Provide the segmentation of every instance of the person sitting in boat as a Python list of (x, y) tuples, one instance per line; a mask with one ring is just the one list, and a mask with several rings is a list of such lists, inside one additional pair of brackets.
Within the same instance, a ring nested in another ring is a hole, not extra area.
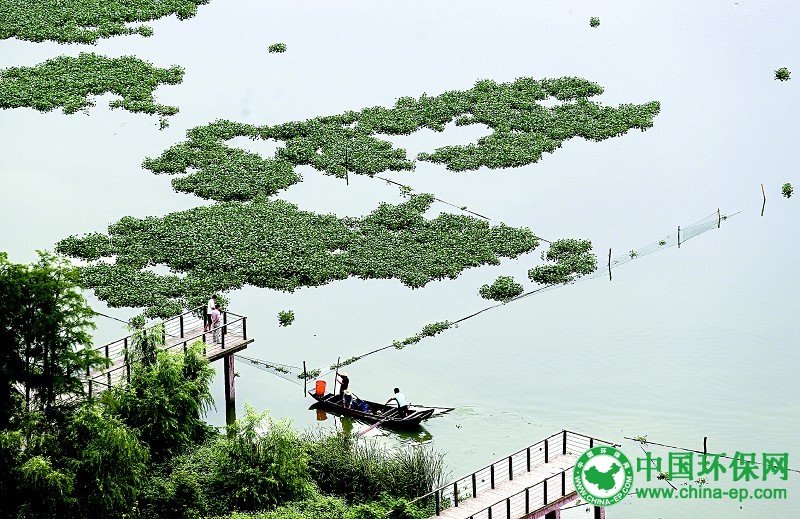
[(394, 390), (394, 395), (386, 402), (387, 406), (393, 399), (397, 402), (398, 408), (398, 416), (401, 418), (405, 417), (408, 413), (408, 403), (404, 394), (400, 392), (399, 388), (395, 387)]
[(337, 380), (341, 383), (339, 395), (343, 395), (349, 387), (349, 377), (347, 372), (342, 371), (338, 373)]
[(343, 404), (346, 409), (350, 409), (352, 405), (353, 396), (352, 395), (351, 390), (347, 389), (343, 392)]

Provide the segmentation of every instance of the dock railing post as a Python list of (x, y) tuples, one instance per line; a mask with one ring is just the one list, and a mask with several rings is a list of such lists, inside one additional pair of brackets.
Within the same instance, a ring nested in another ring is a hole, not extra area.
[(242, 329), (243, 339), (246, 340), (247, 340), (246, 326), (246, 317), (243, 317), (242, 320)]
[(548, 492), (547, 485), (547, 480), (546, 477), (543, 481), (543, 505), (546, 505), (548, 502), (547, 496)]
[(490, 467), (490, 483), (491, 489), (495, 489), (495, 472), (494, 465), (493, 463)]
[[(180, 333), (180, 337), (183, 338), (184, 336), (184, 317), (182, 313), (179, 317)], [(204, 328), (205, 326), (205, 320), (204, 322)]]
[(531, 456), (530, 447), (529, 447), (526, 449), (527, 453), (526, 457), (527, 459), (527, 471), (530, 472), (531, 470)]
[(435, 498), (436, 516), (440, 515), (440, 492), (437, 490), (435, 493)]
[(454, 506), (458, 508), (458, 491), (457, 482), (453, 482), (453, 494)]
[(477, 474), (473, 473), (471, 478), (472, 480), (472, 496), (474, 499), (477, 495), (476, 475)]
[(512, 456), (508, 456), (508, 467), (509, 481), (513, 481), (513, 465)]
[(563, 432), (563, 447), (562, 454), (565, 455), (567, 454), (567, 432), (565, 429)]
[(549, 462), (549, 441), (550, 440), (546, 439), (544, 445), (544, 462), (547, 463)]
[(562, 488), (561, 493), (562, 497), (566, 495), (566, 478), (565, 471), (562, 471), (561, 476), (561, 486)]

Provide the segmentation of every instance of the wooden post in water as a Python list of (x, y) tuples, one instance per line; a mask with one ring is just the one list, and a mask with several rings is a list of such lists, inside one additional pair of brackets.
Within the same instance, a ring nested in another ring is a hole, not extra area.
[(230, 425), (235, 422), (236, 418), (235, 393), (235, 375), (234, 358), (233, 354), (229, 354), (223, 357), (224, 365), (225, 400), (226, 414), (226, 423)]
[(765, 191), (764, 188), (763, 184), (762, 182), (761, 187), (763, 200), (762, 207), (761, 215), (763, 218), (764, 212), (766, 201)]
[(718, 209), (718, 228), (720, 228), (721, 224), (721, 213), (719, 207)]
[(707, 453), (707, 436), (704, 436), (703, 447), (703, 454), (706, 455)]
[(610, 282), (612, 280), (611, 267), (611, 258), (612, 250), (613, 249), (609, 248), (608, 261), (608, 268), (609, 278)]
[(348, 162), (348, 158), (349, 142), (346, 142), (345, 153), (345, 163), (346, 181), (346, 185), (349, 186), (349, 179)]
[(677, 237), (677, 243), (679, 249), (680, 247), (680, 226), (678, 226)]
[(308, 396), (307, 389), (307, 382), (308, 380), (306, 376), (305, 377), (306, 371), (306, 362), (304, 359), (303, 364), (303, 371), (304, 377), (303, 375), (304, 381), (304, 395), (307, 396)]
[(338, 371), (340, 363), (340, 357), (338, 357), (336, 366), (334, 382), (333, 395), (337, 394), (336, 393), (336, 389), (338, 378)]

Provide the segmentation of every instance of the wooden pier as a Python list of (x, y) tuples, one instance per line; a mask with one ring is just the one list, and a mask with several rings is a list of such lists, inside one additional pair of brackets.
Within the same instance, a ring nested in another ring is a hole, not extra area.
[[(153, 328), (141, 332), (144, 336), (156, 329), (162, 334), (163, 349), (168, 350), (180, 349), (184, 351), (197, 340), (204, 344), (203, 353), (210, 362), (223, 359), (224, 369), (226, 404), (226, 413), (229, 424), (235, 417), (234, 353), (244, 349), (255, 340), (247, 337), (247, 317), (226, 311), (222, 311), (222, 323), (216, 332), (204, 330), (202, 306), (170, 318), (162, 322), (163, 328)], [(100, 354), (110, 359), (111, 363), (107, 368), (86, 373), (86, 384), (89, 395), (97, 394), (115, 385), (130, 382), (132, 363), (129, 353), (135, 336), (133, 334), (95, 349)]]
[[(572, 474), (576, 461), (581, 454), (596, 445), (612, 445), (612, 443), (569, 431), (564, 430), (414, 500), (435, 499), (436, 514), (430, 519), (540, 519), (559, 519), (561, 508), (579, 499), (573, 484)], [(594, 519), (605, 519), (605, 508), (594, 507)]]

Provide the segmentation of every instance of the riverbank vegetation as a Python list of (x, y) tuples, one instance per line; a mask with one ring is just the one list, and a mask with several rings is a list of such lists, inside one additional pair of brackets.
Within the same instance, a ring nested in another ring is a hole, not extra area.
[(100, 39), (120, 35), (138, 34), (147, 37), (153, 34), (152, 28), (144, 25), (135, 26), (130, 24), (150, 21), (174, 14), (181, 20), (195, 16), (199, 5), (206, 4), (210, 0), (104, 0), (100, 2), (93, 0), (71, 0), (67, 2), (55, 0), (40, 0), (33, 2), (22, 0), (3, 0), (3, 7), (0, 11), (0, 40), (14, 38), (36, 42), (51, 41), (62, 43), (94, 44)]
[(104, 360), (92, 352), (85, 331), (91, 327), (90, 311), (77, 288), (74, 270), (46, 255), (36, 265), (14, 265), (0, 254), (0, 286), (12, 310), (27, 318), (0, 320), (2, 421), (0, 425), (0, 471), (7, 476), (0, 480), (0, 513), (3, 517), (36, 518), (126, 517), (135, 519), (220, 517), (319, 518), (365, 519), (378, 517), (421, 518), (431, 515), (407, 502), (441, 484), (443, 475), (442, 456), (422, 446), (389, 451), (347, 435), (295, 431), (287, 422), (275, 420), (248, 407), (243, 418), (219, 432), (201, 419), (211, 402), (209, 385), (213, 371), (196, 344), (185, 352), (147, 351), (153, 344), (142, 342), (134, 364), (130, 383), (89, 397), (79, 374), (104, 366)]
[(129, 111), (166, 116), (177, 114), (179, 107), (157, 104), (154, 98), (154, 91), (161, 84), (177, 85), (183, 81), (184, 70), (176, 65), (167, 69), (158, 68), (147, 62), (133, 56), (109, 58), (92, 53), (80, 53), (78, 57), (61, 56), (31, 67), (13, 67), (0, 70), (0, 109), (27, 107), (46, 112), (59, 108), (67, 115), (90, 108), (95, 103), (88, 97), (110, 93), (115, 94), (122, 98), (109, 103), (110, 108), (121, 108)]

